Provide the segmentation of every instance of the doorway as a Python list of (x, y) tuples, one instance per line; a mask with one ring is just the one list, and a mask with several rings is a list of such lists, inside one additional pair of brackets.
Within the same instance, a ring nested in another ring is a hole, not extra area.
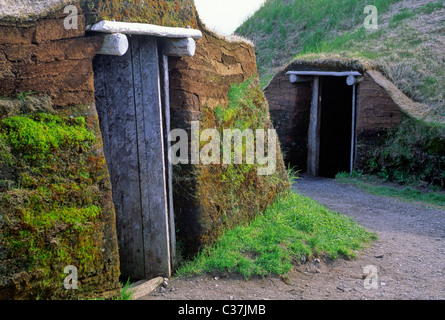
[(134, 280), (147, 279), (158, 276), (169, 277), (171, 272), (167, 185), (166, 180), (166, 169), (162, 104), (158, 44), (156, 37), (132, 36), (129, 41), (129, 51), (122, 56), (98, 55), (93, 60), (95, 88), (95, 99), (103, 141), (103, 148), (111, 180), (116, 217), (116, 222), (119, 250), (121, 274), (124, 280), (129, 277)]
[(320, 93), (321, 106), (320, 119), (320, 143), (319, 166), (319, 176), (334, 178), (338, 172), (350, 172), (351, 162), (353, 114), (353, 86), (347, 85), (345, 77), (335, 77), (327, 76), (320, 79), (320, 84), (321, 88)]

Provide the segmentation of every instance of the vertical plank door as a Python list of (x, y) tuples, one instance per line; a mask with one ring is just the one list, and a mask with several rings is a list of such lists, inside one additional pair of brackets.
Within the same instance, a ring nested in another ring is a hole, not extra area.
[(157, 276), (169, 277), (171, 273), (170, 266), (170, 251), (165, 172), (163, 126), (160, 90), (158, 51), (156, 38), (131, 36), (129, 49), (124, 56), (96, 56), (93, 63), (95, 76), (96, 103), (104, 144), (104, 151), (111, 178), (115, 208), (121, 270), (122, 276), (137, 279), (146, 279)]

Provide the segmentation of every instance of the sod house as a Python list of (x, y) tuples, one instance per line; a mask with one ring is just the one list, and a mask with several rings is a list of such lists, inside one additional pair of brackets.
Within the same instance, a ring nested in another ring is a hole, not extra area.
[[(180, 238), (184, 251), (190, 252), (215, 240), (224, 229), (247, 220), (266, 207), (286, 184), (255, 176), (254, 171), (241, 171), (240, 184), (220, 184), (218, 178), (226, 168), (209, 169), (191, 165), (172, 167), (166, 157), (171, 142), (167, 139), (170, 129), (179, 128), (190, 131), (190, 122), (198, 120), (205, 124), (213, 124), (212, 109), (228, 106), (230, 86), (242, 83), (257, 75), (253, 44), (242, 39), (221, 37), (207, 30), (198, 17), (193, 1), (77, 1), (73, 0), (21, 1), (2, 0), (0, 10), (0, 299), (36, 299), (109, 297), (118, 295), (121, 281), (147, 279), (158, 276), (170, 277), (178, 261), (176, 238)], [(263, 113), (257, 125), (272, 129), (267, 102), (254, 80), (245, 93), (254, 96), (253, 105)], [(225, 203), (218, 196), (229, 194), (228, 188), (240, 198)], [(279, 158), (276, 175), (285, 180), (284, 162)]]
[(316, 176), (333, 177), (339, 172), (348, 172), (361, 169), (369, 154), (388, 130), (401, 124), (403, 112), (421, 119), (425, 115), (421, 113), (427, 109), (409, 99), (378, 71), (365, 63), (351, 59), (333, 58), (316, 60), (295, 60), (275, 75), (264, 91), (269, 103), (272, 120), (277, 131), (286, 163), (301, 172), (305, 172)]

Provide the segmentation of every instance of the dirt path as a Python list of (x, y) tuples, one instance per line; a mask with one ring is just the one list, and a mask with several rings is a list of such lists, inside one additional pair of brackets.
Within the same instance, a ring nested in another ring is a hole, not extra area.
[[(216, 299), (243, 299), (256, 300), (267, 299), (280, 300), (309, 299), (313, 300), (326, 299), (445, 299), (445, 211), (416, 204), (408, 203), (389, 198), (371, 195), (354, 186), (340, 183), (331, 179), (313, 178), (305, 176), (298, 182), (297, 191), (307, 195), (334, 210), (350, 216), (373, 232), (377, 233), (379, 240), (368, 249), (361, 252), (355, 260), (349, 261), (344, 260), (315, 262), (311, 261), (295, 267), (286, 282), (278, 277), (256, 278), (246, 281), (237, 275), (227, 274), (206, 275), (184, 279), (170, 279), (168, 286), (160, 288), (142, 299), (148, 300), (159, 299), (209, 300)], [(376, 289), (365, 289), (363, 278), (367, 275), (363, 269), (369, 265), (376, 266), (378, 278)]]

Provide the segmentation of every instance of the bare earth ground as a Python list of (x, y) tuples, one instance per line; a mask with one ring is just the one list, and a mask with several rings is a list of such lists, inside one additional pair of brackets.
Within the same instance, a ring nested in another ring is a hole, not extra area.
[[(341, 259), (336, 261), (327, 261), (323, 259), (319, 262), (309, 261), (304, 264), (296, 266), (286, 281), (279, 277), (253, 278), (247, 281), (235, 274), (211, 274), (185, 278), (171, 278), (166, 287), (163, 286), (141, 300), (168, 300), (172, 299), (191, 300), (256, 300), (269, 299), (273, 300), (370, 299), (410, 300), (415, 299), (445, 299), (445, 210), (401, 201), (390, 198), (372, 195), (352, 185), (342, 184), (332, 179), (318, 178), (303, 176), (296, 187), (297, 191), (318, 201), (333, 210), (350, 216), (371, 231), (377, 233), (379, 240), (366, 250), (360, 252), (357, 258), (351, 261)], [(378, 289), (365, 289), (363, 279), (369, 274), (364, 272), (364, 267), (370, 265), (377, 266)]]

